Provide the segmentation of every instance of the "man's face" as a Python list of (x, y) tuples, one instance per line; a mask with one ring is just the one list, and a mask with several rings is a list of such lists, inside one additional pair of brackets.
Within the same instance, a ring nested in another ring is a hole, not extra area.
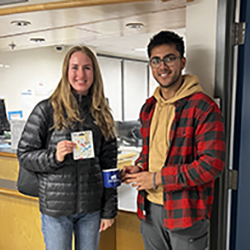
[[(164, 44), (155, 47), (152, 49), (151, 54), (150, 61), (151, 61), (150, 65), (151, 67), (152, 73), (155, 79), (159, 84), (162, 88), (170, 88), (175, 86), (179, 84), (181, 84), (182, 79), (181, 74), (182, 76), (182, 70), (185, 66), (186, 59), (180, 57), (180, 53), (176, 50), (176, 48), (175, 44), (171, 45)], [(165, 62), (160, 60), (163, 60), (165, 57)]]

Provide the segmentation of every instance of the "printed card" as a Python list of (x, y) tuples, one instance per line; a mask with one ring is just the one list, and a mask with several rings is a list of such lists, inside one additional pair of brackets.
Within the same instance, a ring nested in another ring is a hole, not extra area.
[(73, 142), (74, 142), (76, 146), (73, 150), (73, 156), (74, 160), (92, 158), (94, 158), (94, 151), (93, 136), (92, 131), (83, 131), (81, 132), (75, 132), (71, 133), (71, 138)]

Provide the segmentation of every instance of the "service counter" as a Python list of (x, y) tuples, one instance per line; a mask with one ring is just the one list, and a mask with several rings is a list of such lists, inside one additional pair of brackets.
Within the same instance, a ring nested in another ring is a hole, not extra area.
[[(16, 181), (17, 179), (19, 166), (15, 150), (1, 148), (0, 151), (0, 233), (0, 249), (9, 250), (44, 250), (45, 246), (43, 240), (43, 236), (41, 230), (41, 224), (38, 199), (20, 194), (16, 188)], [(119, 210), (114, 225), (107, 230), (101, 233), (99, 250), (144, 250), (142, 238), (140, 232), (140, 223), (135, 212), (136, 210), (136, 200), (137, 191), (133, 188), (123, 183), (118, 189), (118, 206)], [(118, 158), (118, 167), (121, 168), (126, 165), (131, 165), (137, 153), (133, 153), (128, 153), (120, 154)]]

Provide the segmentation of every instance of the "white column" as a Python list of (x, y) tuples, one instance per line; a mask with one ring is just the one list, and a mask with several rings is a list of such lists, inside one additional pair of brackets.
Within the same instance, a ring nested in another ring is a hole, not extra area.
[(199, 77), (201, 86), (205, 92), (209, 95), (213, 97), (214, 93), (215, 65), (216, 55), (216, 39), (217, 5), (217, 0), (196, 0), (187, 4), (186, 13), (186, 56), (187, 58), (186, 73), (195, 74)]

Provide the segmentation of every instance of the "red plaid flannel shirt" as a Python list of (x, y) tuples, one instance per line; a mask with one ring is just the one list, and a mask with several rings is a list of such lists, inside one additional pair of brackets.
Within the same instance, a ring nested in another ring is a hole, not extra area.
[[(199, 92), (180, 100), (175, 103), (175, 116), (170, 131), (170, 144), (165, 163), (161, 171), (163, 188), (164, 205), (163, 223), (164, 227), (174, 231), (190, 227), (197, 221), (205, 218), (209, 218), (211, 214), (213, 199), (214, 180), (223, 172), (225, 165), (225, 144), (223, 118), (220, 110), (213, 100), (203, 93)], [(148, 171), (148, 165), (150, 126), (156, 103), (156, 98), (150, 97), (143, 106), (140, 113), (141, 127), (140, 131), (143, 138), (143, 144), (142, 151), (136, 163), (142, 163), (142, 171)], [(141, 190), (138, 194), (138, 215), (140, 219), (145, 219), (145, 202), (146, 192)]]

